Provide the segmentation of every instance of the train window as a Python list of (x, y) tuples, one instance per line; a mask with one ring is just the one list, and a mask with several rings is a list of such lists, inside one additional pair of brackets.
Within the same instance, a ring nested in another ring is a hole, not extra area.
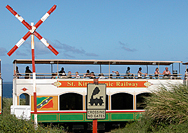
[(20, 101), (19, 105), (29, 105), (30, 101), (30, 97), (29, 99), (30, 96), (26, 93), (24, 93), (20, 95), (19, 100)]
[(116, 94), (115, 94), (111, 96), (112, 100), (111, 99), (112, 105), (112, 110), (126, 110), (124, 109), (129, 110), (133, 110), (133, 95), (126, 93), (118, 93)]
[(144, 109), (146, 107), (145, 98), (146, 97), (150, 96), (150, 93), (140, 93), (142, 94), (138, 94), (136, 97), (136, 109)]
[(82, 101), (82, 95), (75, 93), (68, 93), (60, 95), (59, 102), (60, 106), (60, 110), (83, 110), (83, 104), (82, 106), (83, 101), (82, 103), (83, 99)]

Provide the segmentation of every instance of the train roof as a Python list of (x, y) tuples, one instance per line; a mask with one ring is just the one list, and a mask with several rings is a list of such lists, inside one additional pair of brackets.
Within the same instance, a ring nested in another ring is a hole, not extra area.
[[(170, 65), (174, 63), (182, 63), (182, 61), (152, 61), (136, 60), (80, 60), (64, 59), (35, 59), (35, 64), (74, 64), (91, 65), (89, 64), (98, 65), (96, 64), (101, 65)], [(17, 59), (12, 62), (15, 64), (32, 64), (32, 60), (30, 59)]]
[(188, 65), (188, 62), (183, 62), (185, 63), (181, 63), (184, 65)]

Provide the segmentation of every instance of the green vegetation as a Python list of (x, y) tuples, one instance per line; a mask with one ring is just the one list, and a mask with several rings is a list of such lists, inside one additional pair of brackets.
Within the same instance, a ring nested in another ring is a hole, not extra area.
[[(12, 99), (10, 98), (3, 98), (3, 115), (0, 116), (0, 132), (3, 133), (63, 133), (65, 132), (63, 128), (64, 127), (58, 126), (44, 126), (41, 124), (39, 124), (37, 129), (34, 128), (34, 125), (32, 121), (25, 120), (21, 119), (17, 119), (15, 116), (10, 114), (10, 107), (12, 104)], [(23, 103), (25, 102), (23, 99), (19, 102), (23, 102)]]
[(164, 86), (163, 86), (157, 90), (152, 92), (151, 97), (146, 97), (145, 99), (146, 105), (147, 103), (146, 111), (143, 115), (140, 121), (132, 122), (126, 125), (126, 127), (122, 129), (117, 129), (112, 131), (112, 133), (122, 133), (126, 132), (131, 133), (146, 133), (153, 132), (164, 133), (168, 132), (173, 133), (183, 133), (188, 131), (188, 87), (183, 85), (172, 85), (171, 84), (170, 89)]

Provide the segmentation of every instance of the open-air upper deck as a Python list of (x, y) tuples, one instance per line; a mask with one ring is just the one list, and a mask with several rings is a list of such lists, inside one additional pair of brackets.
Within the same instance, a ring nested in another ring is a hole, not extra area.
[[(61, 76), (61, 72), (60, 74), (58, 70), (61, 69), (60, 65), (94, 65), (94, 66), (98, 65), (99, 67), (99, 72), (95, 72), (95, 77), (93, 78), (101, 78), (101, 75), (103, 73), (103, 75), (102, 79), (159, 79), (183, 79), (183, 75), (180, 74), (180, 64), (182, 64), (182, 61), (153, 61), (133, 60), (78, 60), (60, 59), (36, 59), (34, 64), (49, 65), (51, 66), (51, 72), (45, 73), (36, 73), (36, 78), (39, 79), (75, 79), (77, 78), (75, 73), (71, 73), (71, 77), (69, 76), (67, 71), (66, 76)], [(117, 75), (111, 71), (111, 66), (115, 66), (113, 65), (136, 66), (141, 66), (145, 65), (147, 69), (147, 72), (140, 77), (138, 77), (138, 73), (132, 73), (131, 75), (127, 75), (124, 71), (124, 73), (119, 73), (119, 75)], [(161, 74), (157, 75), (153, 73), (149, 73), (148, 68), (149, 70), (149, 66), (154, 66), (160, 68), (160, 66), (165, 66), (172, 67), (172, 71), (170, 75), (167, 77)], [(15, 69), (18, 64), (32, 64), (32, 60), (28, 59), (17, 59), (13, 61), (14, 66), (15, 64)], [(30, 76), (26, 76), (27, 73), (15, 73), (13, 78), (17, 78), (22, 79), (26, 78), (32, 79), (32, 73), (28, 73), (29, 75)], [(102, 67), (104, 66), (108, 66), (108, 71), (109, 72), (105, 73), (102, 72)], [(79, 72), (79, 78), (86, 78), (85, 76), (85, 72)], [(176, 63), (177, 64), (178, 63), (179, 64), (179, 68), (178, 70), (174, 70), (174, 65), (172, 65)], [(53, 65), (56, 65), (57, 69), (56, 72), (53, 72)]]

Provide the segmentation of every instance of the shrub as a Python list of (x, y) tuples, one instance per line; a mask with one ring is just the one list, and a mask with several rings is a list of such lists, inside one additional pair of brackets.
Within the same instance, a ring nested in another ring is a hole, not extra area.
[(153, 91), (150, 97), (145, 97), (146, 101), (145, 99), (147, 105), (145, 109), (146, 111), (143, 115), (140, 121), (136, 121), (132, 123), (132, 122), (126, 125), (125, 128), (121, 129), (113, 130), (112, 133), (122, 133), (126, 132), (133, 133), (139, 133), (154, 132), (167, 133), (165, 132), (178, 133), (187, 132), (188, 130), (188, 101), (188, 87), (184, 85), (170, 85), (169, 87), (163, 86), (158, 89), (155, 91)]
[(64, 128), (61, 126), (43, 126), (42, 124), (38, 124), (38, 128), (36, 129), (35, 130), (34, 125), (32, 121), (28, 120), (21, 119), (17, 119), (15, 116), (10, 114), (10, 107), (12, 104), (12, 98), (3, 98), (3, 113), (4, 114), (0, 115), (0, 132), (3, 133), (13, 133), (11, 132), (18, 133), (48, 133), (46, 132), (53, 133), (64, 133)]
[(146, 110), (146, 115), (149, 116), (159, 122), (166, 122), (170, 124), (173, 123), (177, 123), (175, 122), (181, 123), (187, 120), (188, 120), (188, 103), (187, 105), (188, 99), (188, 87), (183, 85), (171, 85), (170, 89), (164, 86), (160, 87), (158, 90), (153, 92), (151, 97), (146, 98), (147, 105)]

